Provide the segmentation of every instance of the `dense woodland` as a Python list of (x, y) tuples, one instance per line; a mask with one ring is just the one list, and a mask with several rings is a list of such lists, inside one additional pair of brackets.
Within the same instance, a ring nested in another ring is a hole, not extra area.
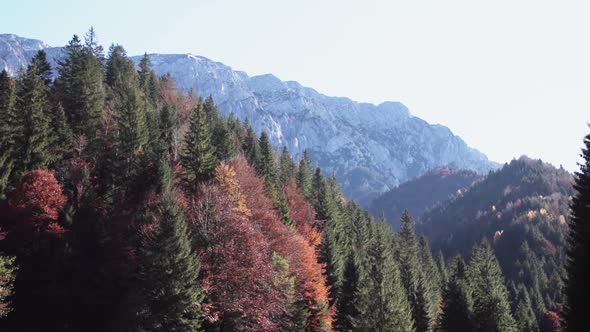
[[(0, 76), (0, 330), (5, 331), (478, 331), (560, 331), (560, 294), (551, 294), (542, 308), (528, 282), (508, 286), (496, 255), (497, 239), (476, 238), (466, 255), (433, 258), (428, 239), (416, 233), (414, 220), (407, 212), (402, 215), (399, 233), (344, 197), (335, 178), (315, 169), (306, 155), (296, 162), (285, 148), (277, 153), (264, 132), (258, 136), (247, 121), (221, 117), (211, 97), (204, 99), (180, 91), (169, 77), (154, 75), (147, 55), (136, 68), (121, 46), (113, 45), (105, 55), (92, 30), (81, 40), (75, 35), (66, 47), (67, 55), (57, 68), (50, 68), (43, 50), (14, 79), (4, 71)], [(578, 303), (570, 302), (565, 317), (580, 317)], [(588, 266), (569, 264), (568, 271), (581, 277)], [(588, 190), (588, 178), (579, 175), (577, 191)], [(571, 245), (570, 262), (579, 261), (580, 249)], [(588, 210), (587, 198), (580, 196), (573, 201)], [(523, 273), (537, 273), (535, 268), (522, 266)], [(573, 220), (586, 220), (588, 214), (579, 213)], [(526, 256), (520, 264), (534, 264)]]

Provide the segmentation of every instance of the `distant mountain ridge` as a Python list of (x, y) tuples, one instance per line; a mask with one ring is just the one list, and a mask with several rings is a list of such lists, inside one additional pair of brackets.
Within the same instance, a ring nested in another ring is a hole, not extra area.
[(396, 228), (398, 228), (402, 214), (406, 209), (414, 217), (419, 219), (425, 212), (439, 204), (443, 203), (455, 195), (459, 195), (476, 182), (482, 179), (483, 175), (467, 170), (459, 170), (446, 167), (440, 167), (432, 170), (416, 178), (403, 183), (397, 187), (381, 195), (371, 202), (369, 210), (374, 217), (379, 217), (384, 216), (388, 222)]
[[(212, 96), (223, 114), (235, 113), (242, 120), (248, 118), (257, 132), (265, 130), (276, 147), (286, 146), (294, 156), (301, 156), (304, 150), (308, 150), (311, 158), (326, 174), (335, 174), (342, 185), (345, 194), (366, 206), (373, 198), (403, 182), (423, 174), (433, 168), (447, 165), (484, 173), (499, 166), (488, 160), (485, 155), (470, 147), (459, 137), (442, 125), (432, 125), (419, 118), (412, 116), (407, 108), (399, 102), (386, 102), (378, 105), (356, 102), (347, 98), (326, 96), (310, 88), (304, 87), (296, 82), (285, 82), (270, 74), (250, 77), (245, 73), (204, 57), (187, 54), (149, 54), (153, 69), (158, 74), (169, 73), (182, 89), (195, 91), (200, 96)], [(63, 48), (52, 48), (40, 41), (3, 33), (0, 37), (0, 66), (7, 69), (13, 76), (40, 49), (45, 49), (53, 66), (63, 55)], [(141, 56), (134, 56), (134, 61), (138, 62)]]

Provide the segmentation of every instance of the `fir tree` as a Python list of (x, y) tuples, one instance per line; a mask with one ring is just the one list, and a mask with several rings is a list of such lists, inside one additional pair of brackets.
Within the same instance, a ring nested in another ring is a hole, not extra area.
[(145, 236), (139, 251), (140, 263), (137, 287), (139, 299), (134, 314), (140, 331), (196, 331), (200, 330), (202, 315), (200, 304), (203, 298), (202, 294), (197, 285), (200, 266), (197, 256), (192, 251), (187, 227), (181, 210), (177, 203), (173, 193), (168, 192), (163, 194), (162, 201), (158, 209), (149, 222), (155, 226), (154, 231)]
[(294, 178), (295, 176), (296, 165), (290, 155), (288, 150), (286, 146), (284, 146), (281, 155), (279, 159), (279, 174), (278, 179), (281, 185), (287, 185), (290, 179)]
[(350, 252), (346, 260), (344, 272), (344, 278), (337, 303), (337, 313), (335, 321), (335, 328), (339, 331), (354, 331), (355, 323), (360, 319), (356, 300), (359, 275), (354, 257), (354, 253)]
[(248, 120), (246, 120), (245, 127), (246, 128), (244, 141), (242, 148), (246, 157), (251, 165), (255, 166), (260, 165), (261, 155), (260, 147), (257, 135), (256, 134), (251, 126)]
[(386, 224), (374, 224), (376, 228), (370, 241), (367, 245), (367, 272), (362, 276), (359, 284), (363, 285), (359, 293), (359, 318), (355, 325), (357, 331), (414, 331), (411, 311), (401, 281), (399, 270), (394, 256), (393, 243), (393, 235)]
[(16, 111), (16, 90), (14, 81), (9, 76), (5, 69), (0, 74), (0, 199), (4, 198), (8, 188), (13, 169), (17, 162), (15, 152), (15, 141), (18, 130), (18, 125)]
[(524, 285), (521, 285), (519, 295), (517, 302), (515, 313), (515, 319), (517, 323), (518, 330), (524, 332), (535, 332), (539, 331), (537, 319), (531, 305), (531, 301), (529, 297), (528, 293)]
[(55, 83), (57, 92), (61, 96), (60, 100), (69, 123), (75, 135), (84, 134), (91, 143), (93, 143), (99, 129), (106, 96), (104, 84), (104, 75), (102, 47), (96, 45), (96, 36), (92, 27), (87, 36), (85, 47), (76, 34), (65, 48), (66, 56), (64, 60), (60, 62), (58, 68), (59, 76)]
[(46, 88), (43, 80), (39, 75), (36, 67), (36, 63), (33, 62), (28, 68), (26, 72), (19, 82), (19, 87), (17, 95), (17, 104), (18, 126), (19, 130), (16, 141), (16, 152), (18, 157), (17, 168), (18, 172), (23, 172), (43, 168), (48, 165), (53, 157), (50, 152), (51, 141), (50, 123), (51, 119), (47, 101)]
[(476, 331), (516, 331), (516, 324), (510, 312), (510, 304), (508, 298), (508, 293), (504, 283), (504, 278), (498, 262), (488, 242), (484, 240), (480, 245), (475, 247), (472, 254), (472, 258), (468, 273), (468, 277), (470, 285), (473, 291), (473, 320)]
[(275, 168), (274, 151), (270, 142), (268, 136), (264, 130), (260, 136), (260, 156), (259, 163), (256, 168), (258, 172), (265, 180), (265, 184), (267, 191), (271, 197), (276, 198), (277, 193), (278, 189), (276, 172)]
[(590, 278), (590, 265), (588, 262), (588, 254), (590, 251), (590, 134), (584, 138), (584, 147), (581, 154), (583, 161), (580, 165), (580, 170), (575, 173), (575, 179), (574, 188), (576, 193), (571, 204), (571, 215), (568, 225), (569, 226), (566, 269), (567, 275), (566, 280), (565, 293), (566, 301), (564, 309), (563, 322), (565, 331), (582, 331), (587, 330), (587, 324), (585, 315), (587, 311), (587, 302), (590, 297), (590, 287), (586, 284)]
[(311, 194), (312, 180), (311, 162), (308, 155), (307, 151), (304, 151), (302, 159), (300, 161), (296, 176), (296, 180), (298, 185), (305, 197), (309, 198)]
[(433, 319), (431, 315), (431, 307), (432, 309), (429, 280), (421, 269), (421, 263), (423, 254), (416, 237), (414, 221), (407, 211), (404, 211), (401, 220), (398, 248), (398, 260), (400, 264), (401, 279), (406, 290), (408, 298), (412, 311), (412, 315), (418, 332), (429, 330)]
[(37, 70), (37, 74), (40, 76), (44, 83), (46, 88), (46, 91), (49, 92), (49, 88), (52, 81), (52, 70), (51, 66), (48, 62), (46, 52), (43, 50), (39, 50), (36, 54), (32, 59), (31, 62), (35, 63), (35, 65)]
[(186, 134), (181, 158), (181, 162), (185, 172), (186, 180), (191, 183), (206, 181), (213, 177), (213, 173), (217, 163), (215, 156), (215, 150), (211, 143), (211, 137), (209, 132), (209, 128), (205, 113), (202, 108), (202, 104), (198, 103), (192, 113), (190, 119), (190, 123), (189, 130)]
[(456, 257), (453, 266), (453, 270), (445, 287), (443, 293), (441, 309), (441, 313), (439, 317), (438, 327), (441, 332), (464, 331), (473, 331), (472, 318), (472, 300), (469, 286), (467, 280), (467, 273), (465, 264), (460, 257)]

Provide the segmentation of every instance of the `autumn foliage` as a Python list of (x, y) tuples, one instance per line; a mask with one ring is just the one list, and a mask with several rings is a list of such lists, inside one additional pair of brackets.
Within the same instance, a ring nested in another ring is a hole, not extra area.
[[(306, 306), (311, 315), (308, 326), (308, 330), (317, 330), (323, 327), (331, 328), (332, 318), (328, 304), (328, 290), (325, 279), (323, 266), (318, 262), (314, 245), (315, 235), (307, 234), (307, 238), (296, 230), (283, 224), (273, 207), (273, 201), (265, 195), (264, 181), (255, 175), (255, 171), (249, 166), (245, 159), (240, 157), (232, 161), (232, 166), (236, 169), (237, 177), (241, 190), (252, 213), (251, 221), (265, 236), (272, 250), (276, 252), (289, 262), (290, 273), (295, 277), (295, 286), (298, 294), (303, 294)], [(306, 233), (312, 233), (305, 225), (309, 226), (312, 222), (312, 214), (303, 204), (299, 204), (302, 208), (295, 212), (296, 223), (303, 229), (307, 229)], [(306, 222), (305, 218), (309, 218)]]
[(11, 201), (11, 205), (15, 208), (20, 210), (29, 216), (31, 221), (38, 222), (53, 221), (57, 220), (59, 210), (64, 206), (66, 199), (62, 193), (61, 188), (52, 172), (45, 170), (35, 170), (24, 175), (21, 182), (13, 194)]

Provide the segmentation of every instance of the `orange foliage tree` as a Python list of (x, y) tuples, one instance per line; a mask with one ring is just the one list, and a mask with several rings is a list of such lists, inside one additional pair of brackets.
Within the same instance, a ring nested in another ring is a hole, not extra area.
[[(262, 231), (272, 249), (289, 262), (289, 271), (295, 279), (296, 292), (303, 300), (310, 314), (307, 329), (313, 331), (324, 329), (330, 329), (332, 325), (332, 316), (328, 302), (328, 290), (324, 273), (324, 267), (318, 262), (314, 245), (318, 240), (319, 235), (307, 234), (306, 238), (296, 230), (283, 224), (274, 208), (273, 201), (265, 195), (264, 180), (256, 176), (255, 172), (243, 157), (238, 157), (231, 162), (232, 167), (236, 170), (238, 182), (252, 215), (250, 219), (253, 224)], [(297, 229), (311, 227), (309, 223), (313, 220), (311, 212), (300, 202), (293, 201), (295, 220), (299, 219)], [(312, 233), (306, 231), (302, 233)]]

